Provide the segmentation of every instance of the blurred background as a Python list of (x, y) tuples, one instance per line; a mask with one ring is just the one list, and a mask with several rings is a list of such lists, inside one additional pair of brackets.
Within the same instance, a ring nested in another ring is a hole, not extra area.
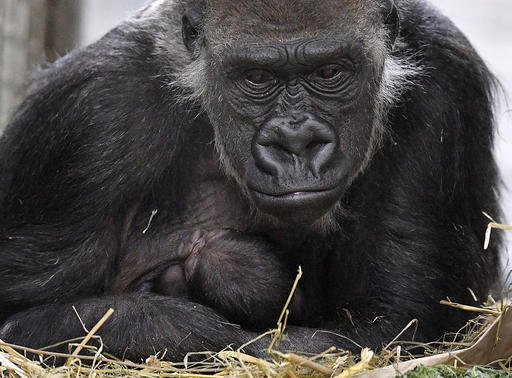
[[(0, 0), (0, 132), (6, 123), (10, 113), (19, 101), (31, 72), (45, 59), (52, 61), (73, 48), (85, 45), (97, 39), (117, 23), (127, 17), (144, 4), (148, 0)], [(512, 94), (512, 0), (432, 0), (432, 2), (447, 15), (463, 30), (503, 85), (506, 93)], [(502, 200), (504, 215), (494, 214), (496, 220), (512, 224), (512, 175), (512, 112), (502, 95), (497, 112), (499, 129), (497, 135), (496, 156), (503, 178)], [(504, 262), (512, 269), (512, 243), (512, 232), (505, 233), (508, 240), (505, 247)]]

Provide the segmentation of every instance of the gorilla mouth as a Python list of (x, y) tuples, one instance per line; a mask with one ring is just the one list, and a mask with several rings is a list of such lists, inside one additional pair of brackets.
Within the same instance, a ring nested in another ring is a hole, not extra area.
[(304, 197), (322, 195), (330, 192), (335, 191), (340, 187), (337, 185), (330, 188), (324, 189), (302, 189), (293, 191), (289, 191), (282, 193), (270, 193), (261, 191), (254, 188), (248, 188), (254, 192), (258, 195), (294, 201)]
[(312, 223), (330, 210), (341, 197), (344, 191), (344, 185), (338, 185), (325, 189), (304, 189), (277, 194), (266, 193), (255, 189), (250, 188), (251, 195), (257, 207), (263, 212), (274, 216), (290, 223)]

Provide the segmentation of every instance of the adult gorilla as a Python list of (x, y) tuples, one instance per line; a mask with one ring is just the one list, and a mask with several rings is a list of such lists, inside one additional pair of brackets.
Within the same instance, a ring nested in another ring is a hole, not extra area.
[[(440, 306), (438, 300), (471, 301), (469, 287), (483, 300), (498, 276), (497, 245), (484, 254), (481, 246), (486, 222), (481, 211), (496, 213), (496, 169), (492, 156), (491, 74), (462, 34), (444, 17), (422, 0), (361, 0), (237, 0), (158, 0), (95, 43), (63, 58), (43, 72), (10, 123), (1, 142), (0, 227), (0, 339), (37, 348), (84, 334), (72, 306), (90, 327), (112, 306), (117, 312), (100, 333), (109, 352), (137, 359), (167, 348), (169, 358), (179, 358), (189, 351), (222, 349), (228, 344), (239, 345), (273, 324), (285, 300), (299, 264), (306, 272), (292, 306), (288, 348), (316, 351), (332, 346), (356, 348), (337, 333), (367, 346), (378, 347), (393, 338), (411, 319), (418, 318), (417, 340), (431, 340), (462, 325), (466, 314)], [(256, 343), (247, 350), (257, 353), (264, 347)], [(241, 323), (241, 330), (228, 323)], [(332, 333), (315, 332), (319, 327)]]

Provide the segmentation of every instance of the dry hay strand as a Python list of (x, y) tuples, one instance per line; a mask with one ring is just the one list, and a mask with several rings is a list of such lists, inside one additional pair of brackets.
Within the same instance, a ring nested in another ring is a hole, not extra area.
[(512, 231), (512, 227), (511, 225), (507, 225), (496, 222), (490, 215), (484, 212), (484, 216), (487, 217), (490, 221), (486, 230), (485, 236), (484, 249), (487, 250), (490, 244), (491, 236), (493, 230)]

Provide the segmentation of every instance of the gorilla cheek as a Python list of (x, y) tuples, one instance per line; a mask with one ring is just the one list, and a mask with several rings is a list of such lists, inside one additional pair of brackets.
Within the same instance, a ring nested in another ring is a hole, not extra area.
[(228, 174), (236, 178), (240, 183), (245, 175), (245, 167), (250, 157), (250, 145), (251, 135), (243, 132), (241, 126), (230, 125), (220, 127), (215, 130), (216, 139), (215, 141), (218, 152), (219, 151), (221, 160), (224, 167)]

